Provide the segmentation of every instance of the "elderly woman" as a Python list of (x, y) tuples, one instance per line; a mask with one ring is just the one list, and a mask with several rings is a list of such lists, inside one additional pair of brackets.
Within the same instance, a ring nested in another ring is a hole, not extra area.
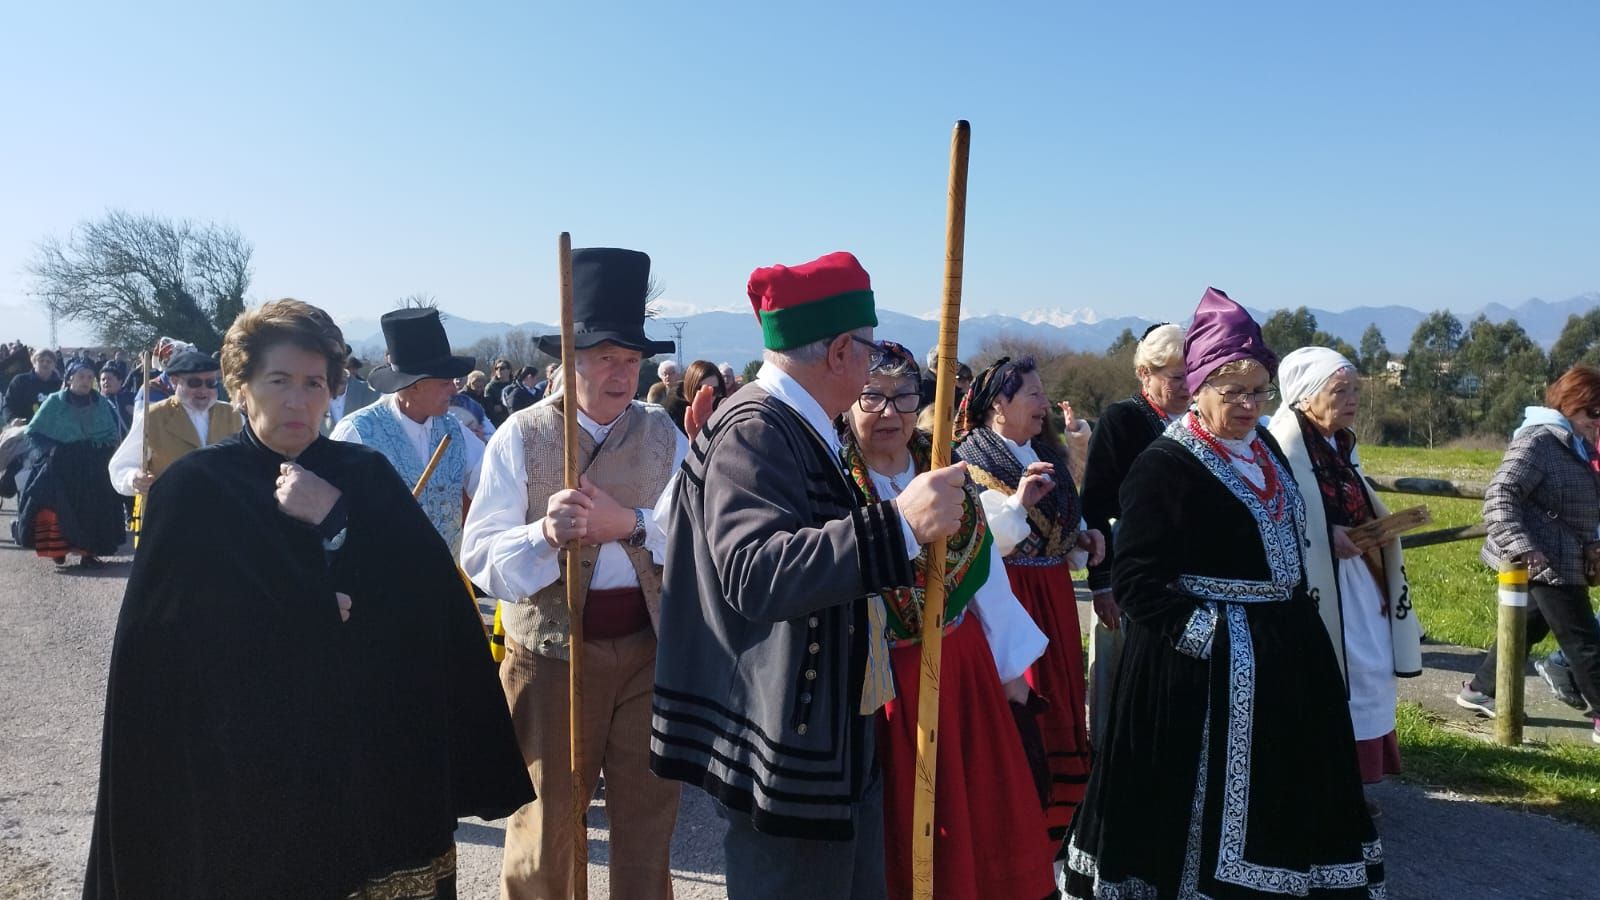
[[(1571, 367), (1546, 389), (1545, 405), (1529, 407), (1485, 493), (1484, 516), (1488, 531), (1481, 558), (1492, 567), (1511, 560), (1525, 562), (1529, 567), (1531, 604), (1527, 624), (1528, 648), (1553, 631), (1590, 717), (1600, 717), (1600, 633), (1590, 603), (1584, 549), (1600, 537), (1600, 475), (1595, 474), (1596, 442), (1600, 435), (1600, 368), (1582, 364)], [(1492, 717), (1495, 712), (1496, 647), (1491, 646), (1476, 674), (1457, 696), (1458, 705)], [(1600, 721), (1596, 722), (1595, 740), (1600, 743)]]
[(1306, 578), (1345, 678), (1362, 782), (1372, 784), (1401, 769), (1395, 728), (1396, 678), (1421, 675), (1420, 625), (1411, 605), (1398, 536), (1381, 545), (1357, 545), (1348, 535), (1351, 529), (1388, 514), (1362, 473), (1352, 428), (1360, 404), (1361, 382), (1355, 366), (1336, 350), (1308, 346), (1291, 352), (1281, 363), (1282, 404), (1269, 429), (1285, 454), (1307, 512)]
[(1061, 886), (1067, 897), (1382, 897), (1382, 852), (1364, 804), (1344, 692), (1330, 642), (1306, 587), (1302, 555), (1306, 512), (1287, 464), (1270, 435), (1257, 427), (1277, 363), (1245, 309), (1211, 288), (1200, 303), (1185, 343), (1186, 384), (1197, 405), (1136, 458), (1124, 483), (1114, 591), (1130, 622), (1110, 720), (1090, 786), (1063, 853)]
[(105, 476), (106, 466), (121, 436), (121, 425), (114, 405), (95, 391), (95, 373), (86, 362), (74, 361), (67, 369), (66, 388), (47, 396), (25, 430), (33, 450), (29, 466), (18, 480), (20, 491), (19, 513), (13, 524), (13, 536), (19, 545), (33, 548), (38, 556), (51, 559), (57, 566), (65, 565), (69, 554), (79, 556), (82, 567), (97, 567), (98, 557), (116, 552), (125, 537), (124, 507)]
[(1025, 511), (1030, 531), (1003, 560), (1012, 591), (1050, 642), (1044, 655), (1027, 671), (1028, 684), (1050, 704), (1038, 722), (1049, 760), (1051, 789), (1046, 812), (1048, 830), (1053, 840), (1061, 839), (1083, 794), (1090, 767), (1090, 750), (1086, 732), (1083, 654), (1071, 570), (1081, 566), (1083, 557), (1097, 563), (1103, 550), (1103, 537), (1083, 523), (1078, 496), (1057, 438), (1046, 430), (1050, 409), (1034, 360), (1002, 358), (977, 375), (961, 409), (961, 425), (970, 429), (956, 451), (980, 486), (1004, 496), (1006, 504)]
[(369, 448), (320, 437), (321, 418), (344, 377), (341, 332), (326, 313), (300, 301), (279, 299), (243, 313), (227, 332), (222, 360), (229, 389), (247, 414), (242, 433), (178, 459), (153, 485), (144, 536), (127, 588), (110, 664), (99, 793), (84, 895), (88, 897), (454, 897), (456, 818), (501, 818), (533, 796), (480, 625), (445, 544), (386, 459)]
[[(1013, 898), (1035, 900), (1051, 892), (1051, 855), (1038, 796), (1008, 702), (1025, 706), (1030, 694), (1022, 675), (1044, 650), (1047, 640), (1018, 603), (1001, 571), (1003, 555), (1029, 531), (1020, 507), (1008, 510), (993, 524), (983, 512), (976, 486), (968, 481), (963, 526), (947, 541), (945, 635), (942, 646), (934, 885), (939, 898)], [(899, 344), (881, 340), (859, 400), (840, 420), (845, 461), (855, 483), (871, 503), (891, 500), (931, 463), (931, 437), (916, 428), (919, 370), (913, 356)], [(879, 754), (885, 769), (884, 819), (889, 898), (912, 897), (911, 867), (923, 594), (919, 586), (885, 596), (896, 697), (881, 711), (878, 723)], [(925, 579), (926, 547), (916, 561), (919, 582)]]

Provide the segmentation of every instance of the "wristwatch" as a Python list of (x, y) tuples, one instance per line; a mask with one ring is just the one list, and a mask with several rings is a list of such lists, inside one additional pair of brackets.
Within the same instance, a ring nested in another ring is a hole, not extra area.
[(635, 507), (635, 525), (626, 542), (630, 547), (639, 548), (644, 546), (647, 535), (644, 511)]

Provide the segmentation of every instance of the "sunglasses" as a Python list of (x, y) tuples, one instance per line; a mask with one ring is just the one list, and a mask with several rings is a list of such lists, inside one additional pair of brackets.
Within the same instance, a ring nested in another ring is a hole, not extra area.
[(183, 380), (183, 384), (190, 389), (202, 389), (200, 388), (215, 390), (219, 384), (219, 379), (188, 378)]

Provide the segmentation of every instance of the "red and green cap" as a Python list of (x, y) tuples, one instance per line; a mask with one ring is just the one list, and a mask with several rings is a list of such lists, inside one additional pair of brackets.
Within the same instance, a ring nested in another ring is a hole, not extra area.
[(777, 265), (756, 269), (749, 278), (748, 295), (762, 327), (764, 348), (776, 351), (788, 350), (865, 326), (878, 325), (869, 275), (851, 253), (839, 251), (795, 267)]

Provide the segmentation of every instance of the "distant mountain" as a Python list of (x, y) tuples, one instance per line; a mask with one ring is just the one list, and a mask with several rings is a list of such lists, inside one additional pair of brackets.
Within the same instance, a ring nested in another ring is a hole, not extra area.
[[(1004, 339), (1035, 341), (1075, 351), (1103, 352), (1126, 328), (1138, 335), (1155, 320), (1134, 316), (1103, 318), (1092, 308), (1038, 309), (1019, 315), (974, 315), (962, 319), (959, 346), (963, 358), (975, 357), (989, 342)], [(665, 316), (647, 321), (646, 332), (657, 340), (672, 340), (672, 323), (682, 322), (683, 358), (733, 363), (737, 368), (761, 355), (760, 333), (750, 312), (719, 309), (703, 311), (684, 303), (669, 303), (661, 311)], [(1392, 352), (1403, 353), (1426, 313), (1409, 307), (1394, 305), (1337, 311), (1312, 309), (1320, 328), (1356, 346), (1369, 325), (1377, 324)], [(1548, 348), (1557, 338), (1569, 315), (1585, 313), (1600, 306), (1600, 291), (1553, 303), (1534, 298), (1514, 306), (1494, 304), (1460, 315), (1464, 325), (1481, 313), (1497, 323), (1515, 317), (1533, 340)], [(878, 335), (901, 342), (920, 357), (937, 342), (937, 314), (913, 315), (892, 310), (879, 310)], [(453, 345), (459, 348), (518, 329), (531, 336), (557, 332), (557, 326), (533, 321), (516, 324), (501, 322), (485, 323), (446, 314), (445, 326)], [(361, 353), (381, 358), (384, 342), (377, 320), (355, 319), (343, 324), (347, 340)], [(1271, 312), (1250, 310), (1261, 321)]]

